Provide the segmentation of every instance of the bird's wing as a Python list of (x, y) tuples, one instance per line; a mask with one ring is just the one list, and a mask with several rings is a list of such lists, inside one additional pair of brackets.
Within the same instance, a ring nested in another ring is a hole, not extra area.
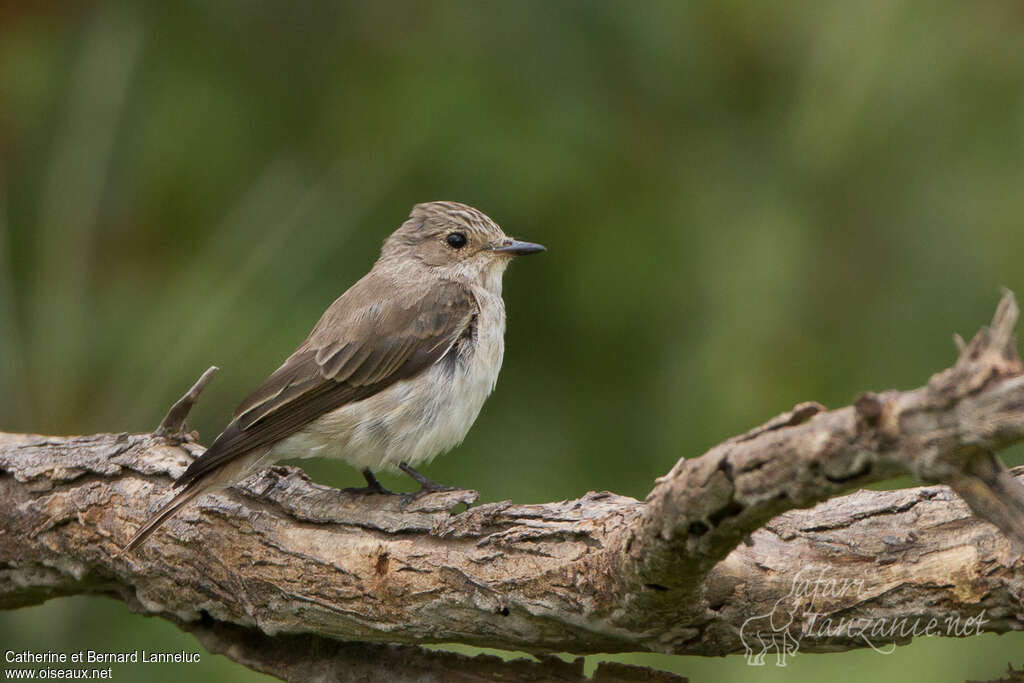
[(396, 296), (395, 283), (367, 278), (360, 281), (331, 305), (305, 342), (236, 409), (235, 418), (207, 450), (175, 483), (179, 486), (189, 484), (239, 455), (283, 439), (326, 412), (370, 396), (400, 380), (412, 378), (440, 360), (471, 326), (479, 310), (475, 297), (465, 286), (451, 282), (433, 285), (418, 296)]

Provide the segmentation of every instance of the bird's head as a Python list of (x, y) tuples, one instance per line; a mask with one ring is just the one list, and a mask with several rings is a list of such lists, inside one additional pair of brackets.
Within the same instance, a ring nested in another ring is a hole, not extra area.
[(401, 268), (403, 264), (425, 266), (444, 279), (475, 283), (500, 292), (501, 275), (514, 256), (537, 253), (546, 250), (542, 245), (516, 240), (508, 237), (496, 223), (477, 209), (457, 202), (439, 201), (415, 205), (408, 219), (385, 241), (380, 260)]

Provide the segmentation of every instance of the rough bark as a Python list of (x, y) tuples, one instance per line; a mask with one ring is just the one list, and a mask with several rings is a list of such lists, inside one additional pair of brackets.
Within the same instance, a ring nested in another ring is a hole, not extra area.
[[(34, 604), (55, 596), (82, 593), (115, 594), (139, 612), (165, 617), (196, 633), (208, 646), (255, 668), (298, 681), (319, 665), (336, 676), (354, 647), (367, 648), (352, 660), (366, 672), (416, 671), (407, 680), (440, 680), (422, 672), (446, 669), (497, 680), (533, 680), (530, 676), (578, 680), (583, 674), (551, 660), (500, 666), (420, 651), (407, 645), (455, 642), (536, 653), (657, 652), (710, 655), (747, 652), (752, 617), (780, 615), (802, 651), (830, 651), (906, 642), (914, 628), (877, 637), (837, 623), (922, 625), (958, 616), (960, 628), (938, 629), (945, 636), (1022, 628), (1024, 581), (1017, 547), (1024, 547), (1024, 485), (1003, 467), (993, 453), (1024, 438), (1024, 371), (1016, 350), (1017, 305), (1007, 292), (991, 325), (962, 347), (957, 363), (917, 390), (864, 395), (852, 406), (833, 411), (808, 402), (693, 459), (681, 459), (642, 502), (605, 492), (544, 505), (486, 504), (455, 512), (476, 498), (472, 492), (442, 492), (411, 501), (391, 496), (361, 496), (316, 485), (295, 468), (272, 468), (223, 493), (207, 495), (178, 514), (137, 553), (115, 556), (132, 531), (169, 496), (169, 484), (203, 448), (181, 430), (187, 406), (167, 417), (158, 435), (105, 434), (71, 437), (0, 434), (0, 609)], [(938, 485), (887, 492), (842, 493), (906, 472)], [(318, 656), (290, 663), (273, 655), (306, 648)], [(607, 680), (654, 674), (606, 668)]]

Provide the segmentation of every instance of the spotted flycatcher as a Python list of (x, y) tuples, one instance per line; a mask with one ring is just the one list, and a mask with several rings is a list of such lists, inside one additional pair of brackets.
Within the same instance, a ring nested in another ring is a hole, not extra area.
[(373, 268), (330, 306), (308, 336), (282, 365), (238, 406), (233, 420), (199, 458), (174, 482), (179, 492), (136, 532), (122, 552), (135, 548), (181, 507), (200, 494), (227, 487), (281, 459), (321, 456), (339, 458), (363, 471), (367, 493), (384, 493), (372, 470), (402, 470), (417, 480), (423, 490), (444, 489), (412, 469), (461, 443), (496, 383), (504, 353), (505, 310), (502, 295), (502, 276), (512, 257), (543, 251), (545, 247), (508, 238), (496, 223), (476, 209), (456, 202), (432, 202), (414, 206), (409, 218), (387, 239)]

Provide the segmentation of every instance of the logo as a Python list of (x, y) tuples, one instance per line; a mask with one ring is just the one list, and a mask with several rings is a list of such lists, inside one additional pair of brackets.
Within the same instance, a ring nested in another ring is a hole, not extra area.
[(799, 649), (800, 641), (794, 637), (791, 629), (794, 619), (794, 612), (788, 609), (785, 604), (788, 596), (778, 599), (770, 612), (748, 618), (743, 624), (740, 630), (740, 637), (745, 649), (745, 657), (748, 666), (764, 666), (767, 653), (771, 651), (776, 654), (776, 666), (787, 667), (787, 657), (796, 655)]
[(794, 577), (789, 593), (777, 600), (769, 612), (753, 616), (745, 620), (740, 629), (740, 639), (744, 647), (746, 661), (749, 666), (764, 666), (769, 655), (774, 654), (775, 666), (786, 667), (789, 657), (797, 656), (802, 638), (858, 640), (881, 655), (891, 654), (895, 649), (897, 640), (917, 637), (946, 636), (964, 637), (981, 633), (986, 622), (985, 611), (963, 620), (957, 612), (942, 620), (935, 617), (857, 617), (837, 616), (847, 607), (869, 599), (882, 591), (872, 592), (866, 578), (837, 578), (828, 575), (828, 568), (803, 567)]

